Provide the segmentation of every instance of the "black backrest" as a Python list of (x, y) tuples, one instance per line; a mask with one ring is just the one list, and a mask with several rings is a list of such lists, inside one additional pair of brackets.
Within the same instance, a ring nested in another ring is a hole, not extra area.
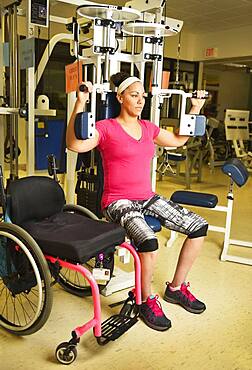
[(13, 223), (15, 223), (19, 225), (27, 221), (34, 220), (41, 220), (51, 216), (61, 211), (65, 203), (65, 198), (63, 190), (59, 184), (51, 178), (42, 176), (31, 176), (29, 177), (21, 178), (11, 182), (10, 183), (7, 190), (10, 201), (10, 217)]

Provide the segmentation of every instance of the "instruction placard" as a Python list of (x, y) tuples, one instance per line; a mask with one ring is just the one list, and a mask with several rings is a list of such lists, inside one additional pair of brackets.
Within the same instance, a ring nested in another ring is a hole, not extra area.
[(82, 63), (81, 61), (77, 61), (73, 63), (65, 66), (65, 73), (66, 89), (66, 93), (77, 91), (78, 86), (81, 81), (82, 83)]

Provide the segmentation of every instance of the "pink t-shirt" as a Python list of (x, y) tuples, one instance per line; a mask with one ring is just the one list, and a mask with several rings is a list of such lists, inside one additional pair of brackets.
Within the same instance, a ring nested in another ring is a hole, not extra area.
[(142, 135), (140, 140), (136, 140), (125, 131), (116, 119), (105, 119), (96, 123), (96, 128), (99, 133), (99, 139), (98, 148), (101, 154), (104, 172), (104, 188), (102, 200), (102, 208), (106, 208), (112, 202), (120, 199), (139, 200), (144, 200), (149, 198), (154, 194), (151, 188), (151, 161), (154, 156), (155, 148), (154, 139), (159, 134), (160, 128), (151, 122), (144, 120), (140, 120), (142, 131)]

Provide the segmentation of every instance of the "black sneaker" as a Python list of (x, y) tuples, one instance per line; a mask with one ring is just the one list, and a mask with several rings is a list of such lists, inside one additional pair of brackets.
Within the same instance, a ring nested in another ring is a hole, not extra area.
[(205, 311), (206, 307), (204, 303), (196, 299), (196, 297), (192, 295), (188, 289), (191, 285), (188, 283), (182, 283), (180, 289), (175, 291), (171, 291), (169, 287), (169, 283), (166, 283), (167, 285), (164, 296), (164, 300), (171, 303), (175, 303), (180, 305), (188, 311), (192, 313), (199, 314)]
[(139, 314), (142, 319), (145, 323), (146, 325), (155, 330), (162, 331), (168, 330), (171, 326), (171, 322), (165, 315), (162, 310), (161, 304), (158, 300), (158, 295), (152, 295), (147, 298), (146, 302), (145, 302), (141, 304)]

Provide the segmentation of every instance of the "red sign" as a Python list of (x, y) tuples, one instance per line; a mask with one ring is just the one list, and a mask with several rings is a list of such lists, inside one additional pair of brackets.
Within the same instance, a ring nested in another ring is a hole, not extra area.
[[(82, 62), (80, 61), (70, 64), (65, 66), (65, 73), (66, 89), (66, 93), (69, 93), (77, 90), (79, 84), (82, 80)], [(78, 70), (78, 66), (79, 64), (79, 68)]]

